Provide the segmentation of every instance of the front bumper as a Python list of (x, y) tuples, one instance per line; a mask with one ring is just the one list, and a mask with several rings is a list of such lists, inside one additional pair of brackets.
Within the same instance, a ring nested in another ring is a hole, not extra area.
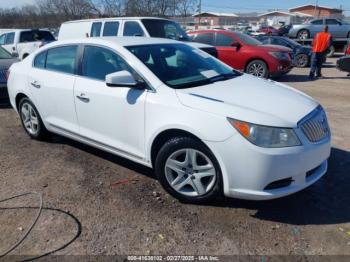
[[(325, 174), (327, 170), (327, 160), (330, 155), (330, 138), (316, 144), (310, 143), (300, 130), (296, 130), (298, 137), (302, 139), (303, 146), (292, 147), (288, 148), (263, 148), (255, 146), (245, 139), (240, 134), (236, 134), (224, 142), (217, 143), (213, 142), (206, 142), (219, 161), (223, 177), (224, 185), (224, 193), (227, 197), (231, 197), (252, 200), (266, 200), (273, 199), (289, 195), (301, 190), (313, 184)], [(282, 180), (288, 180), (292, 181), (288, 185), (272, 189), (265, 189), (272, 183)]]
[(278, 62), (271, 66), (270, 71), (270, 76), (273, 77), (278, 77), (284, 75), (288, 73), (292, 70), (293, 67), (292, 62), (291, 60), (277, 60)]

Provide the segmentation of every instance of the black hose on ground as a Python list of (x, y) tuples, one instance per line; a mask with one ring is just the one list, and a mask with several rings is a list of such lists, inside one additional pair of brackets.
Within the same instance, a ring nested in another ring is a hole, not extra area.
[(8, 249), (0, 254), (0, 258), (4, 257), (15, 249), (25, 240), (36, 224), (41, 214), (43, 207), (43, 203), (42, 194), (37, 192), (28, 192), (26, 193), (21, 194), (14, 196), (1, 200), (0, 199), (0, 203), (6, 202), (13, 199), (29, 195), (37, 195), (40, 203), (38, 208), (38, 212), (35, 219), (24, 235), (18, 242), (13, 245)]

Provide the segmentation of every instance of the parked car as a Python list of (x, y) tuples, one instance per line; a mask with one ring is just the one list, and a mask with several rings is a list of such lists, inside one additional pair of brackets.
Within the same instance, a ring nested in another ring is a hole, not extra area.
[(262, 26), (261, 28), (256, 31), (262, 33), (263, 33), (267, 35), (278, 35), (279, 31), (275, 28), (271, 26)]
[(116, 36), (135, 36), (152, 37), (172, 39), (185, 42), (192, 46), (200, 49), (210, 54), (215, 57), (217, 57), (217, 50), (213, 46), (191, 42), (190, 38), (178, 23), (168, 19), (149, 17), (117, 17), (115, 18), (111, 18), (91, 19), (65, 22), (61, 26), (59, 31), (58, 40), (64, 40), (78, 38), (93, 37)]
[(293, 50), (293, 65), (297, 67), (306, 67), (310, 65), (312, 53), (312, 48), (307, 46), (304, 46), (286, 37), (261, 35), (259, 36), (254, 37), (265, 45), (278, 45), (287, 47)]
[(340, 70), (346, 72), (348, 72), (349, 73), (348, 77), (349, 75), (350, 77), (350, 40), (345, 50), (345, 56), (342, 57), (338, 59), (336, 63), (336, 67)]
[(18, 58), (14, 58), (11, 54), (1, 47), (0, 48), (0, 105), (8, 104), (9, 102), (8, 98), (7, 85), (8, 70), (13, 63), (18, 62)]
[(192, 202), (206, 201), (223, 193), (229, 197), (261, 200), (277, 198), (294, 193), (311, 185), (327, 172), (327, 160), (330, 154), (330, 133), (325, 112), (317, 102), (308, 96), (285, 85), (271, 81), (267, 81), (236, 71), (203, 51), (180, 42), (168, 39), (135, 37), (109, 38), (90, 38), (55, 42), (44, 47), (10, 68), (9, 83), (9, 93), (12, 106), (18, 112), (24, 128), (30, 137), (41, 140), (47, 132), (57, 133), (153, 168), (160, 182), (169, 193), (183, 201)]
[(325, 25), (328, 25), (329, 29), (329, 33), (331, 34), (333, 38), (350, 38), (350, 24), (345, 23), (340, 21), (336, 19), (327, 18), (325, 19), (315, 19), (310, 21), (309, 23), (297, 25), (293, 25), (289, 32), (288, 36), (292, 38), (297, 38), (301, 40), (305, 40), (310, 38), (314, 38), (317, 33), (323, 31)]
[(17, 55), (21, 59), (23, 59), (37, 49), (50, 42), (55, 41), (55, 39), (49, 31), (44, 30), (12, 29), (14, 30), (8, 31), (0, 36), (0, 45), (12, 54)]
[(253, 37), (237, 32), (221, 30), (203, 30), (191, 32), (188, 34), (193, 37), (193, 40), (198, 42), (216, 46), (219, 59), (235, 69), (240, 70), (258, 77), (276, 77), (288, 73), (292, 67), (292, 50), (285, 47), (264, 45)]

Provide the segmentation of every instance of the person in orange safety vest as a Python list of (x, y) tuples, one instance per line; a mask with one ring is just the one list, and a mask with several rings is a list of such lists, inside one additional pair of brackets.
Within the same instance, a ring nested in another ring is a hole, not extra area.
[(315, 73), (317, 77), (322, 77), (321, 71), (322, 69), (323, 62), (325, 61), (327, 52), (329, 47), (330, 47), (332, 39), (332, 37), (330, 33), (328, 33), (328, 26), (325, 26), (323, 32), (321, 32), (317, 33), (313, 41), (313, 45), (312, 52), (313, 52), (311, 62), (311, 68), (309, 76), (310, 79), (315, 79)]

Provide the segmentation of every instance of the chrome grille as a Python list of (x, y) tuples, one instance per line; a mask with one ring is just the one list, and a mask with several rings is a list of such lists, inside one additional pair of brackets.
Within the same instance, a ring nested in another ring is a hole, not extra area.
[(322, 140), (330, 135), (330, 132), (327, 120), (326, 115), (322, 108), (317, 108), (314, 112), (301, 123), (301, 129), (308, 139), (309, 141), (314, 143)]

